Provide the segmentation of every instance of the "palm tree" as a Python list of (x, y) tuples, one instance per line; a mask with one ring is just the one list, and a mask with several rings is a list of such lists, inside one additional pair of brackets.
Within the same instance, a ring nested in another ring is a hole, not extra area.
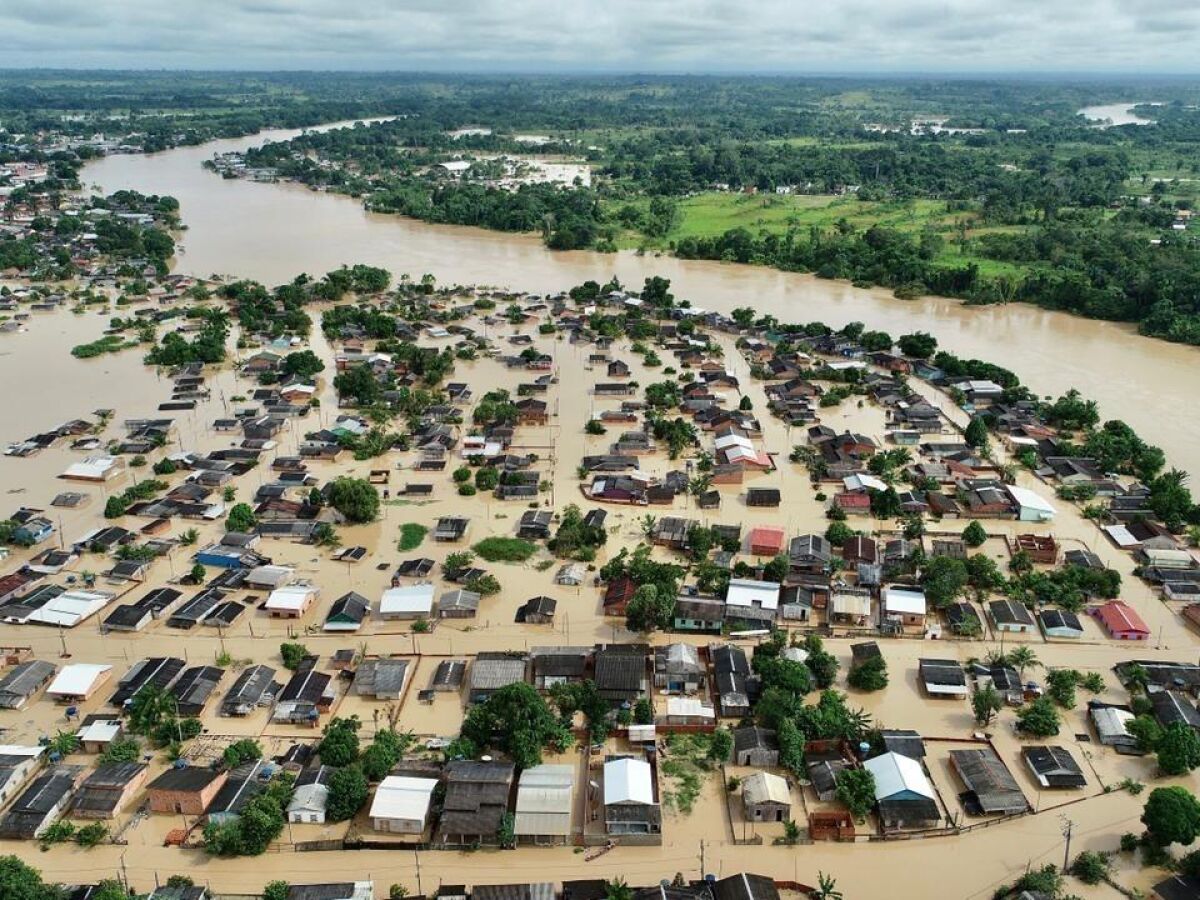
[(633, 900), (633, 891), (621, 876), (606, 884), (606, 900)]
[(1034, 652), (1030, 647), (1023, 645), (1019, 645), (1008, 652), (1008, 663), (1015, 668), (1022, 679), (1026, 668), (1031, 668), (1040, 667), (1041, 663)]
[(639, 526), (644, 538), (649, 539), (653, 536), (657, 523), (657, 518), (651, 514), (645, 514), (639, 521)]
[(836, 889), (836, 882), (833, 877), (822, 872), (819, 872), (818, 879), (818, 888), (811, 893), (812, 900), (843, 900), (844, 895)]

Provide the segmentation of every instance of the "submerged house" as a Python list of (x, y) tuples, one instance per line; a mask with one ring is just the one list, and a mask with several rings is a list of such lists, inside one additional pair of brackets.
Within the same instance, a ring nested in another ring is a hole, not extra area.
[(608, 835), (641, 835), (656, 834), (661, 831), (661, 811), (657, 801), (653, 768), (647, 760), (624, 756), (609, 756), (603, 765), (603, 795), (605, 826)]
[(0, 838), (7, 839), (29, 840), (39, 837), (61, 817), (65, 814), (76, 789), (85, 772), (84, 767), (72, 766), (58, 766), (36, 777), (12, 804), (0, 820)]

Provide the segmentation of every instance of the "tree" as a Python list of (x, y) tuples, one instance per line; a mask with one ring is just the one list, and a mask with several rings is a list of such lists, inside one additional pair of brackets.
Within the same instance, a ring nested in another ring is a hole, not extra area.
[(987, 541), (987, 532), (978, 520), (972, 520), (962, 532), (962, 539), (967, 546), (973, 548), (977, 548)]
[(1026, 669), (1040, 667), (1041, 663), (1032, 648), (1026, 645), (1017, 645), (1006, 654), (1007, 663), (1017, 670), (1019, 676), (1023, 679)]
[(1192, 727), (1182, 722), (1175, 722), (1167, 726), (1156, 745), (1159, 769), (1166, 775), (1175, 776), (1183, 775), (1200, 766), (1200, 739)]
[(318, 746), (318, 752), (324, 764), (341, 767), (348, 766), (358, 759), (359, 742), (358, 731), (361, 725), (356, 715), (348, 718), (335, 718), (325, 727), (322, 740)]
[(673, 622), (673, 615), (676, 599), (674, 595), (662, 595), (655, 584), (641, 584), (630, 599), (626, 607), (626, 627), (631, 631), (648, 634), (658, 630), (668, 630)]
[(807, 654), (805, 664), (809, 669), (817, 686), (822, 689), (830, 687), (834, 682), (839, 666), (837, 657), (825, 650), (820, 635), (810, 634), (805, 637), (804, 648)]
[(1017, 712), (1018, 728), (1025, 733), (1037, 737), (1049, 737), (1058, 734), (1060, 725), (1059, 713), (1048, 696), (1041, 696)]
[(462, 735), (480, 748), (493, 747), (508, 755), (520, 770), (541, 763), (542, 749), (549, 747), (562, 751), (571, 744), (569, 731), (532, 686), (522, 681), (501, 688), (491, 695), (487, 700), (472, 707), (463, 721)]
[(360, 762), (363, 772), (369, 781), (376, 782), (383, 780), (400, 760), (412, 740), (412, 736), (409, 732), (402, 735), (391, 729), (385, 729), (377, 732), (372, 742), (361, 755)]
[(938, 342), (936, 338), (926, 332), (915, 332), (909, 334), (901, 335), (898, 340), (898, 345), (902, 353), (906, 356), (921, 359), (929, 359), (937, 350)]
[(222, 761), (226, 767), (232, 769), (244, 763), (262, 758), (262, 749), (258, 742), (249, 738), (237, 741), (227, 746), (222, 755)]
[(719, 727), (712, 734), (709, 749), (707, 755), (710, 760), (716, 762), (724, 762), (731, 759), (733, 748), (733, 739), (732, 734), (727, 728)]
[(982, 727), (986, 727), (1000, 710), (1003, 704), (1002, 698), (992, 685), (988, 684), (984, 687), (975, 691), (972, 697), (972, 706), (977, 724)]
[(836, 881), (832, 876), (820, 871), (818, 874), (818, 886), (816, 890), (812, 892), (812, 896), (813, 900), (843, 900), (843, 894), (836, 889)]
[(1154, 789), (1148, 797), (1141, 819), (1147, 830), (1147, 836), (1153, 844), (1163, 848), (1175, 843), (1186, 846), (1192, 844), (1200, 832), (1200, 803), (1188, 789), (1179, 785)]
[(297, 376), (307, 379), (323, 371), (325, 366), (322, 360), (311, 350), (304, 350), (288, 354), (284, 359), (282, 365), (282, 371), (285, 376)]
[(0, 895), (7, 900), (60, 900), (61, 894), (57, 887), (44, 883), (39, 872), (13, 855), (0, 856)]
[(104, 510), (104, 518), (118, 518), (124, 515), (128, 507), (128, 503), (123, 495), (114, 494), (108, 497)]
[(875, 803), (875, 784), (873, 776), (869, 770), (846, 768), (839, 773), (836, 780), (836, 798), (844, 804), (857, 821), (863, 821)]
[(779, 745), (779, 765), (799, 778), (806, 772), (804, 754), (804, 738), (791, 718), (780, 721), (777, 731), (777, 737)]
[(944, 556), (934, 556), (925, 566), (921, 575), (921, 581), (928, 602), (936, 609), (944, 608), (957, 599), (969, 583), (969, 575), (965, 561)]
[(265, 885), (262, 896), (262, 900), (287, 900), (290, 888), (290, 884), (282, 880), (273, 880)]
[(881, 655), (871, 657), (850, 669), (848, 676), (848, 682), (850, 686), (858, 690), (869, 692), (877, 691), (886, 687), (888, 683), (887, 666), (883, 657)]
[(249, 504), (239, 503), (232, 507), (226, 521), (226, 531), (231, 532), (250, 532), (255, 528), (257, 521), (253, 508)]
[(571, 721), (577, 712), (582, 713), (588, 725), (589, 737), (593, 744), (602, 743), (609, 733), (611, 705), (600, 694), (593, 680), (585, 679), (577, 682), (563, 682), (555, 685), (550, 692), (553, 701), (564, 721)]
[(308, 648), (304, 645), (296, 642), (285, 642), (280, 645), (280, 654), (284, 667), (291, 671), (295, 671), (306, 656), (310, 655)]
[(328, 820), (334, 822), (345, 821), (353, 817), (366, 802), (369, 792), (369, 784), (366, 776), (358, 765), (348, 765), (334, 771), (329, 779), (326, 814)]
[(343, 515), (350, 523), (364, 523), (374, 521), (378, 516), (380, 505), (379, 494), (375, 487), (365, 480), (343, 476), (335, 479), (329, 486), (329, 503)]
[(989, 438), (988, 428), (984, 420), (978, 416), (973, 416), (965, 429), (964, 436), (966, 443), (970, 446), (976, 448), (981, 448), (987, 445)]

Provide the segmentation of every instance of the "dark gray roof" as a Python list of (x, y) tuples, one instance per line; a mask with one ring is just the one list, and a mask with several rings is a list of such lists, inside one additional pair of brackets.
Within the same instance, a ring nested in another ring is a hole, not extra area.
[(275, 670), (269, 666), (257, 665), (243, 671), (223, 699), (222, 709), (227, 711), (239, 706), (246, 705), (253, 706), (262, 700), (265, 695), (271, 693), (275, 685), (274, 680)]
[(1028, 766), (1052, 788), (1068, 788), (1085, 786), (1086, 780), (1079, 765), (1067, 749), (1059, 746), (1027, 746), (1022, 749), (1022, 754)]
[(982, 810), (986, 813), (1006, 813), (1025, 812), (1028, 804), (1017, 783), (1003, 762), (989, 746), (988, 748), (951, 750), (950, 757), (968, 790), (975, 795)]
[(176, 680), (186, 665), (184, 659), (171, 657), (157, 657), (142, 660), (135, 664), (121, 680), (110, 701), (113, 706), (120, 706), (144, 689), (151, 687), (167, 690)]
[(922, 759), (925, 755), (925, 749), (923, 739), (919, 733), (914, 730), (881, 730), (880, 736), (886, 751), (894, 752), (912, 759)]
[(53, 663), (41, 660), (30, 660), (20, 664), (0, 678), (0, 705), (22, 701), (34, 693), (54, 675), (55, 667)]
[(181, 714), (190, 715), (198, 715), (224, 675), (224, 669), (213, 666), (194, 666), (184, 671), (171, 689), (171, 695), (176, 699)]
[(714, 900), (779, 900), (779, 893), (772, 878), (766, 876), (748, 873), (740, 873), (712, 882), (710, 888)]
[(148, 790), (180, 791), (193, 792), (201, 790), (218, 778), (219, 773), (208, 768), (188, 766), (189, 767), (168, 769), (148, 785)]
[(777, 734), (774, 730), (755, 726), (734, 729), (733, 734), (734, 748), (736, 752), (756, 749), (779, 750)]

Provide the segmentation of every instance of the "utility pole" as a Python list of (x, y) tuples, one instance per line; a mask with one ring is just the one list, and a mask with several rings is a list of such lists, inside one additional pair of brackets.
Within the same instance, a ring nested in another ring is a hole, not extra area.
[(1065, 839), (1064, 860), (1062, 871), (1067, 872), (1069, 868), (1070, 850), (1070, 846), (1073, 828), (1075, 823), (1064, 815), (1062, 818), (1062, 833)]
[(699, 848), (700, 852), (699, 856), (700, 862), (700, 879), (703, 880), (705, 873), (705, 844), (703, 839), (701, 838)]
[(416, 866), (416, 876), (418, 888), (418, 896), (425, 896), (422, 888), (419, 851), (414, 848), (414, 855)]

